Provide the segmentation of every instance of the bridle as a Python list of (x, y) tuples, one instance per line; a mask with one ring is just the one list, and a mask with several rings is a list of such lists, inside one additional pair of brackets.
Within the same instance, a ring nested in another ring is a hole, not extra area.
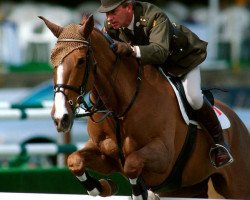
[[(111, 111), (105, 111), (107, 110), (101, 111), (95, 108), (95, 104), (91, 103), (93, 106), (88, 106), (88, 105), (84, 99), (84, 97), (86, 94), (86, 87), (88, 80), (90, 72), (90, 61), (92, 61), (92, 65), (94, 66), (94, 73), (96, 74), (97, 63), (93, 55), (93, 52), (91, 47), (90, 42), (84, 39), (83, 40), (75, 39), (60, 39), (56, 42), (80, 42), (84, 44), (82, 45), (87, 47), (86, 62), (86, 67), (83, 79), (81, 86), (78, 87), (66, 84), (55, 84), (54, 87), (54, 94), (61, 92), (66, 98), (74, 114), (79, 106), (80, 108), (80, 104), (83, 104), (83, 109), (88, 112), (85, 114), (76, 114), (76, 117), (79, 117), (92, 116), (92, 114), (99, 111), (99, 112), (103, 112), (107, 113), (96, 123), (98, 123), (102, 121), (107, 117), (111, 115), (116, 119), (119, 120), (119, 119), (123, 119), (124, 117), (130, 109), (135, 101), (138, 95), (140, 87), (142, 71), (141, 66), (139, 66), (139, 68), (136, 81), (136, 91), (125, 110), (120, 114), (116, 114)], [(73, 100), (68, 99), (67, 95), (66, 95), (62, 89), (67, 89), (75, 92), (75, 93), (79, 94), (76, 101), (79, 104), (74, 107), (74, 105)], [(113, 50), (115, 44), (113, 40), (107, 33), (103, 33), (103, 34), (105, 38), (110, 44), (110, 48)], [(118, 63), (119, 58), (120, 60), (120, 56), (116, 55), (116, 59), (114, 63), (113, 64), (113, 69)]]
[[(80, 42), (84, 44), (82, 45), (88, 47), (86, 57), (86, 67), (85, 72), (82, 83), (80, 87), (76, 87), (71, 85), (65, 84), (55, 84), (54, 89), (54, 94), (58, 93), (59, 92), (63, 93), (67, 100), (74, 114), (77, 108), (74, 105), (72, 100), (68, 100), (67, 96), (62, 89), (67, 89), (75, 92), (80, 95), (78, 96), (76, 101), (80, 100), (79, 105), (83, 104), (85, 109), (84, 110), (89, 112), (86, 114), (78, 114), (78, 117), (81, 117), (90, 116), (93, 122), (98, 123), (102, 122), (105, 119), (110, 116), (112, 116), (115, 121), (115, 130), (118, 148), (118, 152), (122, 165), (124, 165), (125, 160), (122, 148), (122, 140), (120, 132), (120, 120), (123, 120), (125, 116), (131, 108), (135, 101), (138, 95), (140, 90), (142, 71), (141, 65), (139, 65), (139, 67), (136, 82), (136, 89), (134, 94), (126, 108), (121, 114), (117, 114), (112, 111), (106, 110), (103, 111), (98, 109), (95, 109), (95, 105), (89, 107), (86, 102), (85, 103), (84, 97), (86, 93), (86, 87), (90, 72), (90, 59), (92, 59), (94, 67), (94, 72), (96, 76), (96, 71), (97, 63), (94, 58), (91, 46), (89, 42), (85, 40), (65, 39), (61, 39), (57, 41), (60, 42)], [(112, 50), (114, 49), (115, 44), (112, 38), (107, 34), (102, 33), (104, 36), (109, 43)], [(92, 115), (96, 112), (101, 112), (105, 113), (101, 119), (97, 121), (95, 121), (92, 117)], [(114, 63), (113, 64), (113, 69), (117, 64), (120, 57), (120, 56), (116, 55), (116, 59)]]
[(78, 87), (66, 84), (55, 84), (54, 87), (54, 95), (59, 92), (63, 94), (66, 98), (73, 112), (75, 112), (77, 106), (74, 107), (74, 105), (73, 100), (68, 99), (67, 95), (65, 93), (62, 89), (67, 89), (73, 91), (79, 95), (77, 98), (76, 102), (81, 103), (83, 103), (85, 108), (88, 109), (90, 109), (84, 99), (84, 97), (86, 94), (86, 88), (90, 73), (90, 58), (92, 61), (92, 63), (95, 69), (97, 64), (93, 56), (92, 48), (91, 47), (90, 42), (84, 39), (80, 40), (81, 39), (60, 39), (56, 42), (78, 42), (83, 43), (82, 47), (87, 47), (86, 62), (86, 68), (84, 74), (83, 80), (81, 86)]

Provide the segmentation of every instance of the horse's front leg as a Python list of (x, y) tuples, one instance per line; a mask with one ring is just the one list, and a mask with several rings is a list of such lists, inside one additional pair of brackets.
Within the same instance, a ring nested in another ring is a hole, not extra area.
[(89, 195), (94, 196), (100, 195), (101, 196), (110, 196), (117, 192), (117, 187), (115, 183), (110, 180), (103, 180), (105, 179), (98, 180), (91, 176), (86, 169), (86, 167), (94, 170), (104, 174), (108, 174), (112, 172), (120, 170), (120, 164), (113, 159), (102, 154), (93, 142), (89, 140), (84, 148), (71, 154), (68, 158), (67, 163), (68, 163), (68, 167), (72, 173), (74, 173), (88, 193)]
[(154, 139), (148, 144), (142, 148), (128, 155), (125, 161), (124, 171), (130, 182), (132, 187), (132, 196), (133, 200), (155, 200), (159, 199), (158, 195), (154, 194), (152, 191), (148, 190), (149, 186), (158, 185), (164, 181), (166, 176), (169, 172), (170, 161), (171, 163), (173, 159), (171, 156), (172, 155), (163, 143), (160, 139)]

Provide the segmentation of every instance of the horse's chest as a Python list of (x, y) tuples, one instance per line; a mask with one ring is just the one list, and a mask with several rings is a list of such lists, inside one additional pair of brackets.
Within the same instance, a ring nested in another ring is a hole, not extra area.
[(130, 154), (130, 153), (135, 151), (137, 150), (139, 145), (138, 144), (134, 139), (130, 137), (126, 137), (124, 140), (123, 145), (123, 150), (126, 155)]

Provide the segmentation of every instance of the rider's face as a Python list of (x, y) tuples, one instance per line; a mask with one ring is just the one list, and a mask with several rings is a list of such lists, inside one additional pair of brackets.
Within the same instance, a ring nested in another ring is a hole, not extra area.
[(130, 23), (132, 19), (133, 15), (133, 9), (132, 4), (127, 5), (129, 6), (124, 7), (121, 5), (119, 6), (115, 9), (111, 11), (106, 13), (107, 21), (107, 22), (111, 24), (111, 25), (114, 29), (118, 29), (122, 27), (127, 27)]

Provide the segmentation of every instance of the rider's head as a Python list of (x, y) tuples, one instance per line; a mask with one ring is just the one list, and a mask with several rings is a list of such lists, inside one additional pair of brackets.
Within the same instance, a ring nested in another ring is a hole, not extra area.
[(106, 13), (107, 22), (115, 29), (118, 29), (122, 27), (126, 27), (130, 24), (133, 17), (133, 4), (134, 0), (101, 0), (101, 5), (99, 9), (98, 10), (99, 12)]

